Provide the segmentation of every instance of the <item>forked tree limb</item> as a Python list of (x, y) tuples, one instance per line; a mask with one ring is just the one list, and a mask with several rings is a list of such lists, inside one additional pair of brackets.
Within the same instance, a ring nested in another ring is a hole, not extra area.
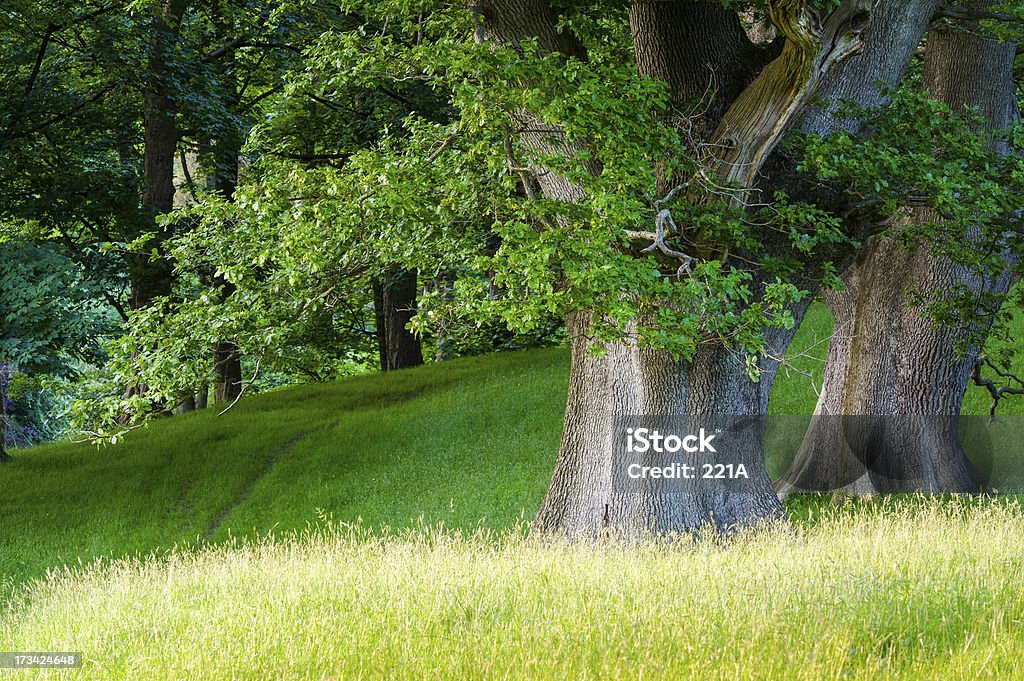
[(869, 23), (871, 3), (867, 0), (844, 0), (836, 10), (826, 14), (799, 0), (778, 0), (769, 4), (772, 21), (787, 39), (781, 55), (771, 62), (731, 105), (711, 139), (708, 163), (722, 181), (744, 188), (752, 187), (758, 172), (766, 159), (815, 94), (822, 81), (835, 66), (861, 49), (864, 31)]
[[(1024, 380), (1009, 372), (1002, 370), (992, 362), (987, 355), (981, 355), (977, 359), (971, 375), (972, 380), (974, 384), (987, 390), (992, 399), (989, 410), (989, 418), (995, 418), (995, 413), (1001, 398), (1007, 395), (1024, 395)], [(994, 371), (999, 377), (1005, 380), (1005, 385), (999, 385), (991, 379), (984, 378), (981, 373), (983, 367), (987, 367)], [(1018, 387), (1014, 387), (1012, 383), (1016, 383)]]

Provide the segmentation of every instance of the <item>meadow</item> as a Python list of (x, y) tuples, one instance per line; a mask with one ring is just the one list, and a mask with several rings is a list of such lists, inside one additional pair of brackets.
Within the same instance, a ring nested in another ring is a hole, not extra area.
[[(644, 545), (568, 545), (527, 536), (526, 527), (545, 491), (557, 450), (567, 379), (567, 353), (559, 348), (484, 356), (248, 397), (221, 418), (211, 410), (166, 420), (108, 447), (67, 443), (19, 451), (0, 471), (0, 650), (71, 650), (85, 653), (84, 671), (0, 672), (2, 678), (183, 679), (524, 678), (1024, 678), (1023, 511), (1016, 497), (849, 499), (805, 496), (786, 501), (793, 522), (727, 540), (710, 535)], [(814, 404), (814, 386), (802, 372), (818, 373), (831, 324), (817, 307), (793, 346), (797, 370), (784, 372), (773, 395), (772, 413), (808, 413)], [(988, 398), (974, 389), (964, 411), (985, 413)], [(788, 462), (769, 451), (769, 469), (779, 473)], [(1000, 410), (1020, 414), (1019, 403)]]

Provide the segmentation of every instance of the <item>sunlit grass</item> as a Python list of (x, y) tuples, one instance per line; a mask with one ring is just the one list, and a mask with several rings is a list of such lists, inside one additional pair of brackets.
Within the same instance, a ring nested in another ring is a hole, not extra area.
[[(567, 352), (555, 349), (467, 359), (324, 385), (306, 386), (244, 399), (223, 418), (210, 411), (162, 421), (110, 448), (65, 444), (16, 452), (16, 460), (0, 469), (0, 650), (80, 650), (87, 655), (86, 670), (50, 676), (95, 679), (609, 678), (784, 679), (853, 678), (1024, 678), (1024, 514), (1013, 497), (936, 499), (900, 497), (853, 501), (798, 496), (787, 501), (790, 529), (725, 542), (710, 538), (644, 547), (562, 545), (524, 537), (524, 523), (536, 510), (553, 469), (566, 396)], [(818, 304), (793, 345), (800, 369), (818, 375), (831, 322)], [(806, 375), (783, 372), (773, 393), (772, 413), (810, 413), (815, 399)], [(768, 468), (778, 474), (787, 463), (770, 450)], [(0, 677), (35, 678), (46, 673), (0, 671)], [(1021, 400), (1000, 408), (1002, 413), (1023, 413)], [(987, 407), (978, 398), (967, 400), (973, 414)], [(340, 524), (360, 520), (359, 531)]]
[(1024, 514), (1017, 503), (932, 499), (822, 505), (813, 522), (727, 541), (707, 537), (651, 546), (573, 545), (529, 539), (516, 532), (493, 536), (423, 528), (381, 536), (347, 528), (308, 531), (298, 536), (127, 561), (61, 574), (24, 588), (0, 623), (0, 649), (82, 650), (86, 658), (83, 679), (493, 678), (630, 679), (1017, 678), (1024, 676), (1024, 555), (1020, 551)]
[(212, 409), (162, 421), (130, 434), (117, 445), (100, 448), (87, 443), (54, 445), (17, 451), (13, 461), (0, 467), (0, 599), (6, 577), (18, 581), (42, 575), (47, 567), (107, 556), (147, 553), (174, 545), (224, 540), (230, 530), (237, 536), (303, 528), (322, 511), (351, 522), (361, 518), (368, 525), (414, 526), (419, 518), (461, 527), (508, 527), (535, 513), (553, 469), (564, 409), (568, 369), (566, 352), (554, 349), (465, 358), (404, 371), (357, 377), (328, 384), (302, 386), (245, 398), (222, 417)]

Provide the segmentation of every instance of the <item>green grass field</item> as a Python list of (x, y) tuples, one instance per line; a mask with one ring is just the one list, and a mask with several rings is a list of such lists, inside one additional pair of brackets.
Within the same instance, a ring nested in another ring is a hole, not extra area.
[(130, 561), (67, 575), (59, 574), (23, 593), (12, 614), (0, 620), (0, 641), (19, 650), (43, 646), (88, 651), (88, 679), (289, 679), (430, 678), (671, 679), (1016, 679), (1024, 677), (1024, 590), (1021, 585), (1024, 514), (1018, 505), (930, 501), (857, 504), (827, 509), (811, 523), (723, 543), (708, 538), (650, 547), (545, 545), (514, 534), (498, 537), (415, 530), (384, 537), (330, 528), (278, 541), (175, 554), (155, 561)]
[[(114, 446), (56, 445), (15, 452), (15, 460), (0, 469), (0, 650), (82, 650), (88, 659), (83, 678), (463, 678), (467, 677), (660, 678), (1024, 678), (1024, 558), (1020, 552), (1024, 513), (1015, 499), (851, 501), (802, 498), (787, 503), (794, 522), (789, 528), (724, 543), (712, 537), (678, 546), (643, 548), (543, 545), (523, 536), (548, 484), (558, 444), (567, 380), (567, 352), (553, 349), (463, 359), (407, 371), (282, 390), (244, 399), (224, 417), (209, 410), (159, 422)], [(799, 368), (819, 373), (831, 322), (819, 305), (803, 326), (793, 348)], [(772, 413), (810, 413), (816, 394), (805, 375), (780, 374), (771, 409)], [(972, 389), (965, 410), (984, 414), (988, 398)], [(770, 452), (770, 471), (786, 464)], [(1023, 413), (1017, 402), (1002, 411)]]

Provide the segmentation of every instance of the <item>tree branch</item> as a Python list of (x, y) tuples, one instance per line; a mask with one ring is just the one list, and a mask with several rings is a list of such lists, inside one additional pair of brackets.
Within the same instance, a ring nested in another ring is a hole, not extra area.
[(248, 45), (249, 40), (248, 36), (239, 36), (230, 40), (219, 47), (205, 54), (201, 59), (201, 63), (208, 63), (216, 60), (222, 57), (238, 48)]
[(1003, 22), (1024, 22), (1024, 17), (1016, 15), (1000, 12), (970, 8), (955, 5), (943, 4), (939, 6), (933, 18), (948, 18), (966, 21), (970, 21), (991, 20)]
[[(1024, 395), (1024, 380), (1011, 373), (1003, 371), (991, 362), (987, 355), (981, 355), (976, 360), (971, 377), (974, 384), (987, 390), (992, 398), (992, 402), (989, 409), (989, 418), (995, 418), (995, 413), (1001, 398), (1005, 395)], [(984, 365), (990, 368), (1001, 378), (1005, 379), (1006, 384), (1001, 386), (991, 379), (983, 378), (981, 372)], [(1011, 383), (1015, 383), (1020, 387), (1013, 387)]]

